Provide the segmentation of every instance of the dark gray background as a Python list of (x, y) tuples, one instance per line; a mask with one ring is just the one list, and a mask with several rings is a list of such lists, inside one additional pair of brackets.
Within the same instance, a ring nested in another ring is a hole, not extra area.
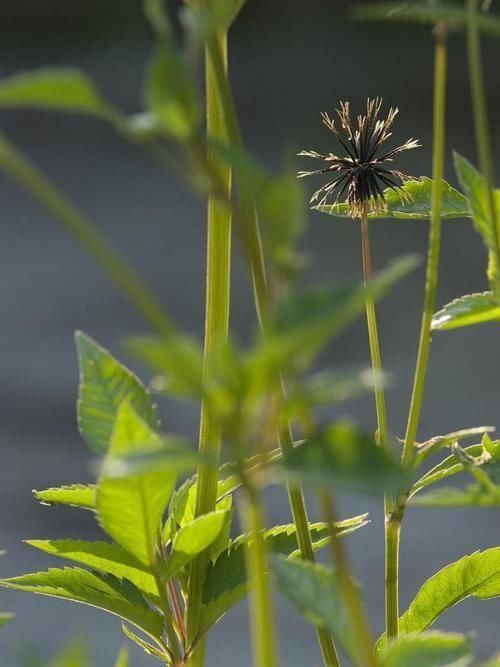
[[(89, 479), (90, 456), (74, 425), (77, 373), (72, 334), (79, 327), (119, 354), (122, 334), (144, 331), (142, 320), (82, 250), (28, 197), (0, 174), (0, 370), (1, 459), (0, 472), (0, 545), (9, 552), (1, 561), (1, 575), (13, 575), (49, 565), (48, 559), (21, 544), (22, 538), (93, 537), (99, 532), (86, 512), (38, 507), (30, 489)], [(269, 166), (303, 147), (329, 151), (331, 138), (319, 122), (319, 111), (332, 110), (339, 100), (349, 98), (356, 110), (368, 95), (380, 95), (401, 110), (395, 128), (396, 138), (418, 137), (425, 148), (403, 156), (400, 165), (414, 175), (430, 175), (432, 68), (432, 34), (427, 28), (352, 24), (343, 19), (343, 7), (329, 0), (249, 0), (231, 38), (231, 75), (248, 147)], [(143, 274), (180, 325), (201, 336), (203, 319), (204, 207), (138, 149), (125, 145), (105, 124), (84, 118), (29, 112), (1, 113), (0, 125), (96, 223), (103, 232)], [(85, 68), (113, 102), (130, 112), (140, 110), (142, 74), (153, 40), (141, 15), (139, 2), (2, 0), (0, 7), (0, 76), (46, 64), (67, 64)], [(435, 336), (420, 433), (424, 437), (474, 425), (498, 423), (500, 374), (498, 326), (486, 325)], [(7, 592), (0, 594), (0, 608), (15, 610), (19, 619), (2, 633), (2, 665), (18, 665), (17, 655), (33, 645), (48, 657), (65, 640), (81, 632), (89, 639), (98, 666), (109, 666), (122, 640), (118, 622), (100, 612), (62, 602)], [(464, 553), (498, 544), (499, 522), (496, 510), (435, 510), (409, 510), (404, 528), (401, 569), (403, 607), (426, 577)], [(396, 381), (389, 398), (391, 430), (403, 433), (416, 351), (424, 279), (423, 268), (397, 286), (379, 308), (384, 362)], [(358, 226), (312, 213), (303, 246), (312, 258), (305, 282), (357, 279), (360, 273)], [(444, 222), (439, 304), (467, 292), (485, 289), (485, 252), (467, 220)], [(375, 632), (383, 625), (383, 545), (380, 507), (368, 499), (343, 497), (343, 515), (372, 510), (372, 524), (348, 540), (356, 573), (363, 582)], [(475, 159), (463, 38), (458, 33), (450, 38), (450, 63), (447, 176), (453, 183), (451, 148)], [(209, 665), (251, 665), (245, 605), (240, 606), (218, 625), (209, 644)], [(495, 651), (500, 617), (498, 603), (468, 601), (439, 621), (441, 628), (477, 631), (479, 652), (485, 656)], [(374, 262), (378, 267), (402, 252), (426, 252), (426, 222), (380, 222), (373, 226)], [(279, 602), (283, 664), (292, 667), (320, 664), (312, 631), (281, 598)], [(244, 336), (255, 320), (246, 272), (235, 254), (232, 327)], [(332, 350), (331, 361), (338, 365), (369, 361), (364, 323), (360, 321)], [(498, 145), (499, 43), (486, 42), (487, 81), (496, 149)], [(194, 406), (164, 406), (164, 425), (172, 430), (196, 433), (198, 416)], [(375, 422), (370, 398), (341, 407), (367, 426)], [(283, 492), (275, 488), (268, 496), (272, 521), (289, 520)], [(132, 649), (134, 666), (150, 664), (146, 657)]]

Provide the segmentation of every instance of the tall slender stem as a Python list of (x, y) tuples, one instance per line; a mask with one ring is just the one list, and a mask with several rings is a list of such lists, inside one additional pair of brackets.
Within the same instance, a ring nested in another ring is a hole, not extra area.
[[(204, 375), (209, 378), (213, 368), (215, 351), (227, 339), (229, 319), (230, 281), (231, 211), (228, 202), (230, 194), (231, 180), (230, 169), (209, 152), (208, 159), (210, 167), (216, 174), (225, 191), (223, 199), (209, 196), (208, 205), (205, 335), (204, 356)], [(218, 464), (221, 446), (221, 427), (205, 399), (202, 403), (199, 438), (199, 452), (205, 456), (198, 469), (195, 510), (195, 518), (215, 509), (217, 498)], [(187, 604), (187, 630), (189, 643), (194, 641), (198, 633), (202, 600), (202, 588), (209, 560), (209, 553), (203, 553), (193, 563), (190, 571)], [(216, 83), (210, 59), (206, 57), (206, 94), (207, 136), (226, 142), (227, 134), (224, 118), (219, 102)], [(189, 663), (194, 667), (203, 664), (204, 642), (200, 642)], [(217, 40), (224, 57), (224, 70), (227, 66), (227, 35), (221, 35)]]
[(263, 533), (265, 525), (261, 494), (255, 489), (245, 489), (240, 500), (239, 506), (243, 525), (246, 532), (252, 536), (246, 550), (246, 566), (247, 574), (250, 584), (250, 596), (251, 602), (250, 613), (252, 629), (254, 666), (259, 667), (277, 667), (278, 663), (277, 655), (275, 627), (269, 570)]
[[(252, 275), (256, 308), (260, 322), (263, 323), (263, 316), (269, 304), (271, 297), (267, 279), (259, 225), (256, 216), (254, 203), (243, 183), (239, 183), (239, 220), (238, 231), (243, 249), (246, 254)], [(207, 45), (217, 83), (217, 90), (228, 131), (230, 143), (241, 148), (243, 144), (231, 89), (225, 73), (220, 45), (213, 38)], [(287, 486), (290, 506), (297, 531), (298, 544), (302, 558), (313, 562), (314, 556), (306, 506), (301, 487), (289, 481)], [(339, 667), (340, 663), (332, 638), (323, 628), (316, 629), (325, 667)], [(279, 433), (279, 444), (283, 452), (289, 451), (293, 446), (293, 440), (290, 428), (287, 424)]]
[[(395, 499), (387, 493), (384, 500), (385, 521), (384, 525), (385, 545), (385, 602), (386, 630), (388, 637), (397, 637), (398, 631), (399, 607), (398, 578), (399, 554), (398, 546), (394, 538), (400, 532), (393, 527)], [(374, 391), (377, 419), (377, 441), (380, 446), (388, 447), (388, 425), (385, 398), (385, 394), (382, 383), (382, 363), (375, 306), (373, 299), (369, 297), (366, 301), (366, 313), (371, 357), (374, 376)], [(363, 271), (365, 285), (371, 279), (372, 269), (368, 219), (366, 208), (361, 215), (361, 228)]]
[(161, 305), (136, 272), (109, 245), (94, 226), (58, 190), (4, 135), (0, 134), (0, 166), (16, 181), (39, 202), (43, 205), (54, 218), (88, 251), (136, 307), (150, 325), (161, 335), (167, 337), (174, 333), (174, 327), (167, 317)]
[(467, 25), (467, 46), (469, 73), (477, 149), (480, 169), (486, 182), (488, 212), (495, 234), (495, 259), (493, 263), (495, 268), (490, 277), (495, 280), (495, 291), (500, 292), (500, 223), (494, 196), (494, 168), (491, 149), (489, 125), (483, 77), (479, 27), (478, 23), (477, 0), (468, 0), (467, 5), (468, 20)]
[(342, 594), (342, 598), (347, 610), (349, 618), (356, 640), (357, 651), (356, 658), (359, 667), (376, 667), (377, 663), (372, 635), (361, 601), (360, 595), (351, 577), (347, 555), (343, 544), (337, 533), (335, 525), (338, 519), (332, 494), (325, 490), (320, 493), (321, 504), (330, 534), (330, 543), (333, 562)]
[[(421, 412), (423, 393), (428, 365), (431, 340), (431, 327), (432, 317), (435, 309), (440, 253), (441, 225), (441, 205), (444, 170), (447, 63), (447, 33), (446, 26), (438, 24), (436, 28), (433, 108), (433, 169), (432, 202), (429, 236), (425, 294), (419, 344), (412, 395), (402, 458), (403, 464), (408, 464), (411, 460)], [(386, 573), (387, 589), (395, 590), (395, 608), (388, 610), (387, 637), (397, 637), (399, 613), (397, 606), (398, 570), (401, 524), (404, 511), (404, 501), (398, 503), (397, 510), (386, 516), (386, 536), (387, 552), (392, 553), (392, 557), (388, 558), (388, 567)]]
[(434, 83), (433, 140), (433, 174), (431, 218), (430, 222), (424, 305), (413, 389), (403, 452), (403, 462), (407, 463), (411, 461), (421, 410), (424, 387), (428, 365), (431, 340), (431, 323), (435, 308), (440, 252), (441, 226), (441, 205), (444, 170), (447, 58), (447, 50), (446, 27), (438, 25), (436, 31)]

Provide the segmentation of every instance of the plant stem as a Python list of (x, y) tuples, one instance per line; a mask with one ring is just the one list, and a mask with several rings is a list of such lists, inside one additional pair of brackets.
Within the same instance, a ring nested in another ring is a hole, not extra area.
[(435, 307), (440, 253), (442, 184), (444, 172), (445, 136), (447, 57), (446, 27), (437, 25), (436, 32), (434, 82), (433, 141), (433, 168), (432, 201), (428, 248), (425, 295), (420, 337), (412, 395), (403, 453), (403, 463), (408, 464), (411, 460), (420, 417), (424, 387), (428, 364), (431, 339), (431, 323)]
[[(204, 375), (209, 379), (214, 367), (214, 354), (227, 339), (229, 319), (230, 284), (231, 222), (231, 211), (228, 203), (231, 185), (231, 171), (226, 165), (219, 162), (214, 155), (209, 153), (208, 162), (224, 189), (224, 200), (210, 195), (208, 202), (208, 218), (204, 365)], [(199, 452), (203, 455), (198, 470), (196, 494), (195, 518), (216, 509), (218, 472), (222, 436), (220, 423), (213, 414), (207, 401), (202, 401), (199, 437)], [(190, 570), (188, 590), (186, 623), (189, 642), (193, 642), (198, 634), (202, 600), (203, 583), (209, 561), (209, 553), (205, 552), (194, 561)], [(212, 63), (206, 54), (206, 96), (207, 136), (227, 142), (227, 132), (217, 93)], [(193, 653), (189, 663), (194, 667), (203, 664), (204, 646), (203, 640)], [(222, 67), (227, 68), (227, 35), (222, 35), (217, 39), (225, 61)]]
[(251, 607), (250, 612), (252, 628), (254, 664), (257, 667), (277, 667), (278, 663), (276, 644), (276, 637), (269, 571), (263, 534), (265, 525), (262, 501), (258, 489), (247, 487), (241, 497), (239, 505), (244, 530), (252, 536), (245, 552), (247, 577), (250, 583), (250, 591)]
[[(238, 231), (243, 249), (249, 262), (253, 283), (256, 308), (260, 323), (263, 324), (263, 316), (269, 304), (271, 297), (266, 274), (264, 255), (259, 226), (256, 216), (254, 203), (243, 183), (239, 183), (239, 202)], [(241, 149), (243, 144), (232, 93), (225, 72), (220, 47), (215, 40), (209, 40), (208, 49), (217, 83), (217, 91), (228, 132), (230, 144)], [(287, 486), (290, 506), (297, 533), (297, 538), (301, 556), (305, 560), (314, 561), (314, 556), (306, 506), (301, 486), (289, 482)], [(325, 667), (340, 667), (340, 662), (332, 639), (323, 628), (316, 629)], [(287, 424), (280, 431), (278, 439), (281, 450), (286, 452), (293, 448), (293, 440), (290, 428)]]
[[(384, 525), (385, 545), (385, 603), (386, 631), (388, 637), (397, 637), (398, 633), (399, 606), (398, 583), (398, 567), (399, 555), (398, 546), (394, 539), (395, 530), (393, 526), (395, 500), (390, 494), (385, 494), (384, 505), (385, 521)], [(382, 365), (375, 306), (373, 299), (369, 296), (366, 300), (366, 312), (372, 368), (374, 373), (374, 391), (377, 419), (377, 441), (380, 446), (388, 447), (388, 427), (384, 389), (382, 385)], [(372, 275), (372, 269), (368, 219), (366, 208), (361, 215), (361, 232), (364, 284), (368, 283)], [(398, 529), (395, 534), (400, 534)]]
[(488, 213), (494, 230), (496, 269), (494, 273), (496, 291), (500, 291), (500, 279), (498, 275), (500, 268), (500, 224), (494, 194), (494, 169), (491, 149), (489, 125), (483, 78), (479, 27), (476, 0), (467, 0), (467, 46), (469, 73), (476, 139), (480, 170), (486, 182)]
[(356, 640), (357, 646), (356, 660), (359, 667), (376, 667), (377, 663), (372, 635), (361, 601), (360, 595), (351, 577), (347, 555), (343, 544), (337, 533), (335, 525), (338, 519), (333, 498), (333, 494), (324, 489), (320, 495), (322, 508), (330, 533), (330, 542), (333, 564), (338, 577), (339, 584)]
[(164, 617), (166, 633), (168, 638), (169, 643), (168, 647), (175, 664), (178, 664), (182, 658), (178, 642), (178, 638), (173, 625), (172, 612), (171, 610), (166, 587), (161, 574), (161, 565), (155, 562), (152, 566), (159, 594), (161, 610)]
[(0, 166), (29, 193), (46, 208), (53, 217), (88, 251), (136, 307), (143, 316), (160, 335), (167, 337), (174, 333), (174, 328), (157, 299), (149, 290), (140, 277), (109, 245), (93, 226), (56, 188), (4, 135), (0, 134)]

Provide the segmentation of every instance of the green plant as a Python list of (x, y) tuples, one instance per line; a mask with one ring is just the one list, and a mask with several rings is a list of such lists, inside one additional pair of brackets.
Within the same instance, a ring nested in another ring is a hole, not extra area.
[[(499, 33), (499, 20), (468, 0), (466, 10), (446, 5), (377, 5), (355, 10), (363, 19), (420, 20), (435, 26), (433, 178), (409, 179), (382, 164), (401, 150), (417, 146), (411, 141), (377, 159), (373, 152), (386, 138), (395, 113), (376, 125), (381, 101), (368, 102), (367, 115), (359, 118), (359, 134), (351, 127), (345, 103), (339, 114), (346, 140), (326, 114), (325, 123), (340, 138), (349, 158), (309, 151), (306, 155), (325, 159), (336, 178), (320, 190), (327, 196), (347, 192), (347, 202), (320, 200), (317, 210), (343, 219), (360, 218), (364, 272), (362, 285), (324, 287), (304, 292), (296, 284), (304, 264), (298, 248), (305, 222), (305, 196), (293, 170), (270, 173), (246, 152), (228, 77), (227, 35), (245, 0), (186, 1), (181, 16), (183, 47), (178, 44), (161, 0), (146, 0), (144, 9), (158, 40), (146, 74), (144, 112), (130, 118), (109, 104), (85, 75), (70, 69), (48, 69), (16, 75), (0, 82), (0, 107), (35, 107), (93, 115), (148, 152), (208, 201), (205, 344), (179, 329), (133, 269), (104, 240), (98, 231), (6, 137), (0, 135), (0, 167), (50, 211), (54, 218), (88, 250), (141, 313), (153, 333), (126, 339), (126, 349), (154, 372), (150, 390), (108, 351), (80, 331), (76, 336), (80, 374), (78, 421), (82, 437), (102, 462), (95, 484), (74, 484), (34, 492), (40, 502), (92, 511), (108, 541), (30, 540), (30, 546), (77, 565), (1, 580), (1, 586), (81, 602), (119, 617), (125, 635), (152, 657), (171, 667), (203, 666), (205, 640), (214, 624), (250, 592), (254, 663), (259, 667), (279, 665), (272, 590), (273, 581), (315, 627), (325, 666), (334, 667), (349, 661), (361, 667), (433, 667), (472, 664), (470, 637), (428, 630), (445, 610), (467, 598), (487, 599), (500, 596), (500, 546), (472, 553), (445, 567), (423, 584), (406, 611), (400, 616), (398, 569), (401, 526), (408, 506), (500, 505), (500, 441), (492, 440), (490, 427), (470, 428), (416, 442), (433, 332), (500, 319), (500, 232), (482, 74), (479, 32)], [(430, 221), (424, 307), (408, 424), (402, 448), (398, 449), (389, 431), (375, 303), (417, 263), (413, 256), (398, 260), (372, 275), (368, 228), (381, 217)], [(338, 488), (376, 494), (385, 505), (386, 583), (386, 632), (375, 642), (341, 537), (365, 526), (368, 515), (340, 519), (337, 508)], [(463, 195), (444, 181), (448, 31), (451, 25), (465, 25), (480, 171), (458, 154), (454, 160)], [(442, 219), (469, 217), (487, 245), (489, 292), (463, 296), (435, 313)], [(244, 348), (230, 333), (231, 230), (241, 246), (252, 279), (257, 319), (251, 340)], [(373, 369), (315, 370), (320, 353), (366, 309)], [(172, 398), (201, 402), (199, 443), (163, 430), (153, 392)], [(366, 391), (374, 391), (378, 425), (376, 433), (366, 434), (349, 421), (320, 422), (317, 410)], [(293, 522), (269, 528), (263, 490), (276, 479), (286, 486)], [(315, 493), (324, 521), (313, 523), (309, 520), (303, 488)], [(201, 99), (192, 65), (205, 57), (206, 101)], [(473, 482), (461, 488), (428, 488), (462, 472)], [(315, 563), (315, 552), (326, 547), (331, 551), (332, 569)], [(243, 533), (233, 538), (233, 510), (237, 510)], [(430, 457), (442, 457), (429, 469)]]

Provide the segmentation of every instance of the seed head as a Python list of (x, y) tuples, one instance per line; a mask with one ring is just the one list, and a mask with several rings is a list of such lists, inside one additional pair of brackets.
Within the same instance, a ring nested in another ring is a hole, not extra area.
[(402, 200), (408, 200), (409, 196), (401, 185), (411, 178), (397, 170), (389, 169), (387, 165), (399, 152), (419, 147), (418, 140), (411, 139), (397, 147), (382, 153), (382, 146), (391, 135), (390, 128), (398, 112), (398, 108), (390, 108), (386, 118), (379, 118), (382, 102), (381, 98), (367, 99), (365, 115), (358, 115), (356, 125), (351, 122), (349, 102), (342, 102), (336, 112), (341, 127), (336, 126), (336, 120), (323, 111), (321, 115), (324, 124), (334, 134), (346, 153), (345, 157), (340, 157), (333, 153), (323, 154), (313, 151), (301, 151), (299, 155), (325, 160), (329, 166), (319, 170), (299, 172), (298, 177), (327, 173), (332, 173), (335, 177), (314, 193), (310, 201), (322, 206), (332, 195), (334, 205), (346, 194), (351, 217), (359, 217), (366, 212), (382, 210), (387, 206), (384, 191), (387, 187), (398, 193)]

